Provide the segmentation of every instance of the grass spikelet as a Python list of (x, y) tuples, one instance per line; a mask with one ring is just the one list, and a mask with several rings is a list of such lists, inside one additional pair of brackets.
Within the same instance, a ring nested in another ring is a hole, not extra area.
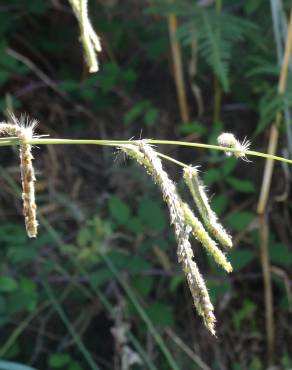
[(214, 308), (210, 300), (209, 294), (204, 280), (194, 260), (190, 259), (187, 266), (188, 270), (184, 266), (184, 271), (186, 275), (190, 291), (193, 297), (195, 307), (200, 316), (202, 316), (205, 325), (214, 336), (215, 334), (215, 325), (216, 319), (213, 312)]
[(32, 163), (31, 145), (25, 143), (32, 138), (34, 129), (37, 123), (38, 122), (34, 120), (30, 122), (23, 116), (18, 120), (13, 114), (10, 116), (12, 123), (8, 123), (2, 122), (0, 125), (0, 133), (18, 137), (20, 141), (20, 163), (22, 186), (23, 212), (24, 215), (27, 234), (31, 239), (37, 236), (37, 231), (38, 223), (36, 219), (35, 187), (34, 185), (35, 179), (34, 169)]
[(187, 279), (188, 284), (193, 298), (194, 304), (198, 313), (203, 319), (206, 326), (212, 334), (215, 334), (215, 322), (214, 309), (212, 304), (204, 281), (193, 259), (193, 252), (189, 240), (189, 236), (191, 229), (185, 218), (184, 212), (182, 208), (182, 204), (175, 185), (169, 178), (167, 173), (163, 169), (161, 161), (153, 148), (142, 141), (139, 147), (131, 144), (120, 146), (122, 150), (144, 167), (161, 189), (164, 199), (169, 209), (171, 224), (173, 224), (176, 238), (178, 244), (177, 255)]
[(220, 243), (224, 246), (230, 248), (232, 247), (232, 240), (231, 238), (223, 227), (218, 221), (217, 217), (213, 210), (210, 208), (208, 197), (204, 188), (200, 180), (199, 175), (197, 168), (193, 167), (189, 167), (184, 169), (183, 178), (190, 191), (194, 201), (202, 218), (204, 223), (209, 231), (217, 240)]
[(249, 162), (249, 161), (246, 156), (245, 152), (250, 149), (250, 141), (245, 138), (242, 142), (239, 142), (232, 133), (222, 133), (217, 139), (219, 145), (228, 148), (235, 149), (238, 151), (234, 152), (233, 152), (226, 150), (225, 153), (228, 157), (233, 155), (238, 158), (242, 158), (245, 161)]
[(88, 16), (88, 0), (68, 0), (78, 20), (80, 29), (81, 39), (90, 73), (98, 72), (99, 68), (98, 61), (96, 53), (101, 51), (101, 46), (99, 38), (95, 32), (92, 26)]
[(214, 259), (216, 263), (224, 268), (228, 273), (232, 272), (232, 265), (227, 261), (226, 257), (222, 251), (218, 247), (213, 239), (209, 235), (202, 224), (194, 214), (190, 208), (186, 203), (183, 203), (182, 206), (186, 220), (192, 228), (192, 232), (196, 239), (204, 246), (207, 251)]

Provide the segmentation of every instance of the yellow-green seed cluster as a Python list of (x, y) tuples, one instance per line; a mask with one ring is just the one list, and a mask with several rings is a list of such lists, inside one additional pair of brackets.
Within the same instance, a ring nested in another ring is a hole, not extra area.
[[(227, 260), (224, 254), (218, 247), (216, 243), (210, 236), (188, 205), (181, 200), (175, 185), (169, 178), (165, 170), (163, 169), (161, 161), (153, 147), (141, 140), (139, 143), (122, 145), (120, 147), (127, 155), (136, 160), (139, 164), (143, 166), (152, 177), (154, 181), (160, 188), (162, 192), (163, 198), (169, 208), (171, 224), (173, 224), (176, 238), (178, 246), (177, 251), (178, 260), (182, 265), (193, 299), (197, 312), (202, 317), (205, 324), (212, 334), (215, 334), (215, 322), (214, 309), (210, 299), (206, 285), (193, 258), (194, 256), (189, 239), (191, 232), (205, 248), (209, 254), (213, 256), (214, 260), (228, 272), (232, 272), (232, 266)], [(216, 216), (210, 208), (207, 197), (202, 186), (197, 177), (196, 169), (192, 168), (186, 168), (184, 175), (184, 179), (189, 187), (194, 187), (194, 191), (197, 206), (205, 224), (213, 231), (213, 235), (226, 246), (231, 247), (232, 245), (231, 239), (218, 222)], [(193, 177), (195, 173), (197, 185), (193, 186)]]
[(199, 177), (199, 170), (195, 167), (189, 167), (184, 169), (184, 175), (183, 175), (185, 182), (188, 187), (190, 191), (194, 201), (201, 216), (205, 225), (209, 231), (219, 243), (226, 247), (231, 248), (232, 246), (232, 240), (231, 238), (221, 224), (219, 223), (216, 215), (209, 205), (209, 201), (204, 187)]
[(213, 239), (209, 235), (202, 224), (194, 214), (190, 207), (185, 203), (183, 203), (183, 208), (185, 217), (189, 224), (192, 228), (192, 232), (196, 239), (204, 246), (207, 251), (214, 259), (216, 263), (225, 269), (228, 273), (232, 272), (232, 268), (231, 263), (227, 261), (226, 257), (222, 251), (218, 247)]

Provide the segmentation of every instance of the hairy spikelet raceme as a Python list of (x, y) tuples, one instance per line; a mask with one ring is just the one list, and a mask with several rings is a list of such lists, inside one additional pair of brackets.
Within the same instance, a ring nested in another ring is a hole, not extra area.
[(231, 272), (232, 268), (231, 264), (227, 260), (224, 254), (217, 246), (215, 242), (209, 235), (200, 221), (199, 221), (190, 208), (186, 203), (182, 203), (182, 208), (184, 212), (185, 218), (190, 226), (192, 227), (192, 232), (196, 239), (204, 246), (207, 251), (214, 259), (217, 264), (224, 268), (227, 272)]
[(85, 53), (87, 63), (89, 67), (89, 72), (93, 73), (98, 71), (99, 69), (98, 61), (96, 53), (101, 51), (101, 44), (99, 38), (95, 32), (92, 26), (88, 16), (88, 0), (68, 0), (74, 12), (79, 23), (81, 38)]
[(209, 201), (205, 189), (200, 180), (199, 175), (198, 169), (195, 167), (188, 166), (190, 167), (184, 168), (184, 173), (183, 175), (185, 182), (189, 189), (195, 203), (202, 218), (205, 225), (211, 234), (224, 246), (230, 248), (232, 247), (232, 240), (231, 238), (221, 224), (219, 223), (216, 215), (209, 205)]
[(25, 117), (21, 117), (20, 121), (13, 115), (11, 115), (11, 120), (13, 123), (0, 122), (0, 134), (5, 134), (18, 137), (20, 141), (20, 162), (22, 185), (23, 210), (27, 234), (31, 238), (37, 237), (37, 231), (38, 223), (36, 219), (35, 187), (34, 185), (35, 179), (34, 169), (32, 163), (31, 145), (25, 143), (32, 138), (34, 129), (37, 123), (37, 121), (28, 122)]
[(204, 281), (193, 258), (193, 252), (189, 240), (189, 236), (192, 229), (186, 219), (182, 206), (182, 202), (177, 192), (176, 186), (169, 178), (167, 174), (163, 169), (161, 161), (154, 150), (151, 146), (141, 141), (139, 147), (131, 144), (121, 146), (121, 150), (134, 159), (143, 166), (160, 188), (164, 199), (169, 209), (171, 222), (173, 224), (176, 238), (178, 244), (177, 255), (187, 279), (197, 312), (201, 315), (206, 326), (212, 334), (215, 334), (215, 322), (214, 309), (212, 304)]

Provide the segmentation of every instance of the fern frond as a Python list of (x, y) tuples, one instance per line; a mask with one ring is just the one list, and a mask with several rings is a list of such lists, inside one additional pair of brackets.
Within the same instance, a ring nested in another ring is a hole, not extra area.
[(271, 62), (267, 62), (266, 59), (260, 58), (249, 58), (249, 61), (252, 66), (248, 71), (246, 75), (247, 78), (254, 77), (264, 77), (264, 78), (268, 76), (275, 77), (279, 77), (280, 71), (280, 67), (276, 64)]
[(279, 95), (276, 88), (272, 88), (267, 92), (263, 96), (260, 100), (259, 105), (259, 111), (260, 119), (258, 125), (256, 129), (255, 135), (257, 135), (261, 132), (271, 123), (272, 123), (276, 116), (277, 112), (283, 112), (285, 108), (292, 108), (292, 87), (290, 82), (287, 87), (287, 89), (284, 95)]
[(225, 92), (229, 92), (228, 70), (231, 53), (230, 54), (231, 46), (229, 41), (223, 39), (221, 34), (220, 29), (216, 29), (210, 20), (209, 14), (207, 12), (203, 12), (202, 19), (202, 28), (200, 34), (204, 36), (199, 39), (199, 52), (205, 60), (208, 65), (212, 68), (215, 74), (219, 79), (222, 85)]
[[(190, 15), (186, 14), (186, 17), (179, 29), (177, 35), (181, 39), (183, 44), (190, 45), (193, 41), (193, 34), (192, 30), (195, 28), (198, 41), (198, 50), (200, 55), (211, 68), (213, 72), (219, 79), (223, 87), (224, 91), (228, 92), (229, 88), (229, 72), (232, 48), (239, 42), (254, 35), (257, 28), (253, 23), (245, 20), (237, 16), (224, 12), (218, 14), (214, 9), (201, 9), (197, 7), (196, 12)], [(188, 9), (193, 11), (192, 6)]]

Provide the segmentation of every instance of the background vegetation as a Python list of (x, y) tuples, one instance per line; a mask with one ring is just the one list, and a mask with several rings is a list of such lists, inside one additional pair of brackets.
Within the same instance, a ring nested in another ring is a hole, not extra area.
[[(277, 163), (267, 209), (269, 270), (272, 274), (273, 312), (274, 325), (267, 328), (265, 291), (267, 287), (263, 284), (259, 226), (256, 211), (265, 162), (259, 158), (248, 164), (214, 151), (164, 147), (163, 152), (187, 163), (201, 165), (202, 175), (212, 200), (212, 206), (233, 235), (235, 247), (229, 254), (235, 272), (226, 277), (202, 252), (199, 245), (194, 244), (196, 259), (206, 278), (217, 316), (217, 338), (211, 337), (195, 313), (190, 295), (176, 260), (176, 249), (167, 211), (155, 186), (142, 170), (111, 149), (88, 146), (44, 146), (34, 149), (39, 210), (40, 232), (36, 240), (28, 240), (21, 215), (20, 180), (16, 149), (1, 148), (0, 206), (0, 369), (51, 369), (75, 370), (98, 369), (204, 369), (261, 370), (274, 363), (280, 369), (292, 369), (291, 301), (291, 202), (290, 197), (291, 169)], [(279, 154), (292, 158), (292, 140), (289, 111), (291, 90), (289, 80), (284, 97), (278, 95), (277, 88), (291, 5), (289, 1), (272, 0), (176, 1), (93, 0), (89, 2), (92, 24), (102, 39), (101, 68), (97, 74), (88, 74), (79, 39), (78, 24), (68, 2), (59, 0), (11, 0), (0, 5), (0, 106), (4, 120), (7, 107), (16, 113), (25, 112), (39, 120), (38, 133), (63, 138), (125, 139), (142, 137), (215, 143), (219, 132), (230, 131), (240, 138), (250, 137), (253, 149), (267, 151), (271, 123), (277, 112), (285, 110), (285, 118), (280, 130)], [(184, 107), (180, 110), (176, 93), (175, 76), (179, 68), (173, 61), (172, 50), (181, 45), (185, 85)], [(181, 178), (181, 168), (166, 163), (173, 179)], [(175, 32), (171, 50), (169, 31)], [(267, 329), (276, 340), (268, 340)]]

